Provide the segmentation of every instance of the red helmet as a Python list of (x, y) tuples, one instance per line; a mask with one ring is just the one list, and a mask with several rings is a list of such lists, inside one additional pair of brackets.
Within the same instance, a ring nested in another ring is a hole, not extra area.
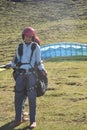
[(36, 36), (35, 38), (35, 42), (39, 43), (38, 44), (39, 46), (41, 42), (39, 38), (39, 37)]
[(22, 34), (22, 38), (23, 40), (25, 35), (32, 37), (34, 37), (35, 39), (36, 34), (34, 29), (31, 27), (27, 27), (23, 30)]

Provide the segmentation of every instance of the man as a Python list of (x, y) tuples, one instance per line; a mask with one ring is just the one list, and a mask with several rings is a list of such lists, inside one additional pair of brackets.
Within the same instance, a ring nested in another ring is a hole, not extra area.
[(36, 99), (37, 95), (35, 87), (36, 82), (36, 78), (35, 74), (34, 69), (37, 63), (38, 70), (39, 69), (44, 74), (42, 75), (46, 75), (47, 73), (45, 69), (43, 64), (41, 62), (41, 56), (40, 47), (37, 43), (35, 49), (31, 58), (31, 54), (32, 52), (31, 48), (33, 43), (32, 41), (34, 41), (36, 36), (34, 29), (30, 28), (32, 27), (28, 27), (24, 29), (22, 33), (23, 45), (23, 53), (21, 57), (20, 56), (18, 52), (18, 48), (17, 47), (16, 56), (16, 63), (14, 62), (15, 60), (9, 65), (7, 65), (7, 68), (12, 67), (14, 68), (16, 65), (16, 64), (21, 63), (18, 67), (18, 75), (16, 79), (15, 90), (15, 121), (10, 124), (11, 127), (15, 127), (19, 125), (20, 125), (23, 120), (22, 119), (22, 108), (25, 97), (25, 93), (26, 91), (29, 103), (30, 120), (30, 124), (29, 127), (31, 128), (35, 128), (36, 126)]
[[(25, 93), (25, 97), (22, 108), (22, 120), (24, 121), (28, 121), (30, 119), (28, 118), (26, 117), (30, 114), (28, 112), (24, 112), (25, 105), (26, 97), (27, 97)], [(37, 43), (40, 47), (41, 42), (40, 38), (36, 36), (36, 34), (35, 30), (31, 27), (28, 28), (31, 29), (35, 35), (35, 38), (33, 39), (34, 41), (33, 42)]]

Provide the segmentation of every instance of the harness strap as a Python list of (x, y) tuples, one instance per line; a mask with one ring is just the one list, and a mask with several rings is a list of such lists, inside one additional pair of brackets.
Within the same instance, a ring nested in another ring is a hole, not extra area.
[(33, 53), (35, 49), (37, 44), (35, 43), (34, 42), (31, 46), (31, 51), (32, 49), (30, 59), (30, 63), (21, 63), (21, 58), (23, 54), (23, 43), (21, 43), (20, 45), (19, 43), (18, 52), (18, 53), (20, 57), (20, 65), (25, 64), (30, 64), (32, 59)]
[(33, 53), (36, 47), (36, 43), (33, 43), (31, 47), (32, 53), (31, 51), (30, 62), (30, 64), (32, 59)]

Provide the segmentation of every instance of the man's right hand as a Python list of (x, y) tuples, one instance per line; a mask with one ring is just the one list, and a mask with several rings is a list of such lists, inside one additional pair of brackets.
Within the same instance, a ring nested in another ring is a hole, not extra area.
[(9, 65), (8, 63), (5, 67), (6, 69), (10, 69), (11, 67), (10, 63)]

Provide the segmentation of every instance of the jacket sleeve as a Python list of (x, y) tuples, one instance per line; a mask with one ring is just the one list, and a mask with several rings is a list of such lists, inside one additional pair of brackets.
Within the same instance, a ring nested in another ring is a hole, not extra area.
[(39, 71), (40, 70), (44, 70), (45, 69), (43, 63), (42, 65), (41, 56), (41, 52), (40, 47), (41, 46), (37, 45), (35, 51), (36, 59), (36, 63), (38, 66)]

